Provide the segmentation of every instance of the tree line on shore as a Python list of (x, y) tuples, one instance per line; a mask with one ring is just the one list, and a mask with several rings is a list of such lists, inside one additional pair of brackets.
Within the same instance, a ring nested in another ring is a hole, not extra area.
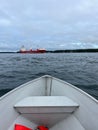
[(79, 52), (77, 53), (82, 52), (98, 52), (98, 49), (74, 49), (72, 50), (60, 50), (48, 51), (45, 52), (49, 53), (74, 53)]

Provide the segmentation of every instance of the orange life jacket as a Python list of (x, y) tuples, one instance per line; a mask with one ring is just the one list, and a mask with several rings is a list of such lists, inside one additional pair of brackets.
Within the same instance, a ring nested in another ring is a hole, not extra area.
[(33, 130), (25, 126), (19, 124), (15, 124), (14, 130)]

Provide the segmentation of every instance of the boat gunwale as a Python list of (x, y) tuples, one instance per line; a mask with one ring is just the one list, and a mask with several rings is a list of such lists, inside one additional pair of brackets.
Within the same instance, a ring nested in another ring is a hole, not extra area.
[(83, 94), (87, 97), (88, 97), (98, 104), (98, 100), (86, 92), (72, 84), (69, 83), (63, 80), (53, 77), (51, 78), (55, 78), (54, 79), (61, 82), (73, 88), (82, 94)]
[(13, 89), (7, 93), (0, 97), (0, 101), (1, 100), (6, 97), (10, 95), (12, 93), (20, 89), (25, 87), (33, 82), (35, 82), (41, 79), (43, 76), (42, 77), (36, 78), (25, 83), (24, 83)]
[(76, 90), (82, 94), (83, 94), (87, 97), (94, 101), (94, 102), (98, 104), (98, 100), (96, 99), (92, 96), (81, 89), (77, 87), (72, 84), (69, 83), (65, 81), (54, 77), (49, 75), (45, 75), (40, 77), (39, 77), (25, 83), (24, 84), (20, 85), (17, 87), (13, 89), (7, 93), (0, 97), (0, 102), (2, 100), (9, 95), (14, 92), (24, 87), (26, 87), (26, 85), (28, 85), (39, 80), (43, 78), (51, 78), (65, 84), (71, 87)]

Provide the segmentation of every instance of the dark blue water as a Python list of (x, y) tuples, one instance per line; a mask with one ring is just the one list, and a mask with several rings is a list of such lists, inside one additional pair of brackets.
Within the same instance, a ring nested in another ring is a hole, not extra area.
[(24, 83), (33, 79), (41, 76), (47, 74), (51, 75), (66, 81), (82, 89), (97, 99), (98, 99), (98, 53), (64, 53), (56, 54), (48, 53), (46, 54), (0, 54), (0, 96), (4, 94), (14, 88)]

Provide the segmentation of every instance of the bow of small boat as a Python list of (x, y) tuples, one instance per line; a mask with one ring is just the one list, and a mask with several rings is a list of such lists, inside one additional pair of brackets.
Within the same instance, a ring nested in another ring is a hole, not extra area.
[(0, 120), (0, 129), (8, 130), (12, 130), (14, 129), (14, 125), (18, 123), (19, 124), (25, 125), (33, 129), (38, 125), (42, 125), (46, 126), (50, 128), (50, 130), (56, 130), (56, 129), (60, 130), (64, 129), (69, 130), (90, 130), (95, 129), (93, 130), (98, 130), (98, 122), (97, 124), (98, 118), (98, 101), (86, 93), (72, 85), (66, 82), (48, 75), (46, 75), (31, 81), (18, 87), (2, 97), (1, 96), (0, 103), (0, 109), (1, 113)]

